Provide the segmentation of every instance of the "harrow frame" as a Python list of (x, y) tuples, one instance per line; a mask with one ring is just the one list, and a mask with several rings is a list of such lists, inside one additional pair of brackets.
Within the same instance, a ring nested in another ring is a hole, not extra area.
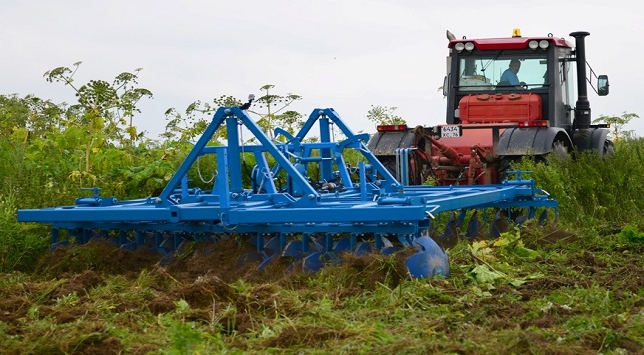
[[(526, 208), (533, 217), (537, 208), (553, 208), (557, 212), (557, 202), (535, 186), (534, 180), (516, 179), (493, 185), (435, 187), (431, 186), (406, 186), (397, 181), (366, 147), (368, 134), (354, 134), (332, 108), (314, 109), (300, 131), (294, 136), (279, 128), (274, 133), (285, 137), (286, 142), (272, 141), (241, 107), (219, 107), (211, 122), (159, 196), (132, 200), (120, 201), (114, 197), (101, 197), (99, 188), (89, 188), (94, 195), (76, 199), (75, 205), (36, 209), (22, 209), (17, 212), (19, 222), (38, 222), (52, 225), (52, 248), (67, 241), (59, 241), (59, 231), (64, 230), (80, 244), (96, 237), (108, 237), (126, 249), (148, 245), (169, 256), (186, 240), (217, 242), (220, 235), (233, 234), (246, 235), (257, 251), (244, 259), (259, 261), (264, 265), (275, 257), (286, 256), (303, 262), (305, 269), (318, 269), (326, 259), (335, 258), (338, 251), (361, 253), (376, 250), (389, 255), (403, 247), (415, 246), (419, 250), (406, 261), (412, 277), (448, 276), (449, 270), (447, 255), (428, 235), (435, 214), (444, 212), (486, 208)], [(188, 173), (199, 157), (212, 155), (216, 158), (217, 174), (211, 191), (189, 186)], [(252, 152), (257, 163), (253, 171), (252, 188), (243, 187), (243, 155)], [(365, 158), (354, 168), (348, 168), (343, 155), (346, 149), (355, 149)], [(227, 127), (227, 146), (209, 145), (216, 132), (223, 125)], [(249, 131), (260, 144), (250, 145), (240, 143), (240, 125)], [(313, 181), (307, 175), (308, 164), (318, 164), (321, 180)], [(320, 142), (313, 143), (304, 141), (317, 122)], [(340, 142), (331, 141), (333, 126), (338, 127), (347, 139)], [(279, 174), (285, 174), (287, 183), (283, 186), (276, 186), (275, 179)], [(274, 158), (275, 164), (269, 165), (267, 154)]]

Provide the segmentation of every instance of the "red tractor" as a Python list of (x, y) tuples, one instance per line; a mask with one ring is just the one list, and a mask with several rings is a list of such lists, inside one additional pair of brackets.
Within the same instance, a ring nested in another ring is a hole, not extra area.
[[(419, 185), (431, 178), (439, 185), (495, 184), (503, 179), (511, 163), (524, 156), (544, 157), (551, 153), (565, 155), (574, 150), (579, 151), (595, 150), (599, 155), (613, 154), (613, 143), (609, 139), (607, 125), (591, 125), (591, 111), (587, 93), (587, 81), (600, 97), (609, 94), (608, 76), (604, 75), (597, 76), (586, 62), (585, 38), (590, 33), (581, 31), (570, 33), (575, 39), (575, 46), (565, 39), (549, 35), (545, 37), (522, 37), (516, 28), (510, 38), (456, 39), (448, 32), (450, 54), (447, 58), (447, 74), (444, 81), (443, 92), (447, 100), (446, 125), (410, 128), (404, 125), (380, 126), (368, 143), (368, 148), (406, 185)], [(596, 87), (587, 76), (587, 71), (596, 83)]]

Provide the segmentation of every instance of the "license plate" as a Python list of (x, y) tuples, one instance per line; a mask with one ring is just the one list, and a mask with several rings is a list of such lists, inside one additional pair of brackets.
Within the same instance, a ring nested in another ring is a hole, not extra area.
[(462, 127), (460, 126), (441, 126), (441, 134), (441, 138), (451, 138), (458, 137), (462, 136)]

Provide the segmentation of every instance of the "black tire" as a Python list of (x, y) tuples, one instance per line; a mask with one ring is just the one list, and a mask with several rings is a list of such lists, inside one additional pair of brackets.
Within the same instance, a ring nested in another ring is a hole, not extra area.
[(570, 146), (563, 141), (559, 140), (555, 140), (553, 143), (551, 153), (558, 159), (562, 160), (566, 160), (571, 156), (569, 155), (571, 150)]
[[(389, 171), (389, 173), (393, 175), (393, 177), (397, 179), (396, 162), (396, 157), (394, 156), (377, 156), (376, 158), (380, 161), (383, 166)], [(383, 178), (379, 173), (378, 175), (378, 179)]]
[(513, 177), (507, 173), (513, 171), (512, 164), (520, 160), (522, 156), (501, 156), (500, 159), (497, 170), (498, 174), (498, 183)]
[(615, 155), (615, 148), (613, 142), (610, 140), (606, 139), (604, 142), (602, 156), (606, 156), (611, 157)]

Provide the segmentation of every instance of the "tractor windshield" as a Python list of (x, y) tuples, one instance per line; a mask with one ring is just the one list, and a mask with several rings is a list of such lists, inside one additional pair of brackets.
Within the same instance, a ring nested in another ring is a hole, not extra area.
[(502, 56), (484, 56), (461, 58), (459, 62), (459, 89), (465, 91), (481, 91), (494, 90), (498, 87), (521, 87), (529, 89), (540, 88), (546, 84), (547, 57), (543, 56), (516, 57)]

